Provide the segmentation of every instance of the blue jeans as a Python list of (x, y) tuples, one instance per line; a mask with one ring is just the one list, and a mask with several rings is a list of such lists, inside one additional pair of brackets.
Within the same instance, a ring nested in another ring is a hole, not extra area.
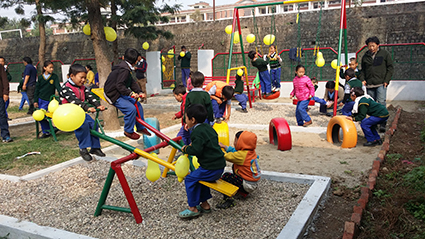
[(380, 137), (376, 129), (378, 123), (379, 124), (380, 124), (384, 122), (388, 119), (388, 117), (384, 117), (384, 118), (373, 116), (368, 117), (370, 118), (366, 118), (361, 121), (361, 127), (366, 139), (368, 142), (372, 142), (380, 139)]
[(213, 110), (214, 118), (218, 118), (223, 117), (225, 109), (226, 109), (227, 101), (223, 101), (222, 104), (218, 104), (218, 103), (215, 99), (211, 99), (212, 106)]
[(86, 115), (85, 120), (80, 128), (78, 128), (75, 132), (76, 137), (79, 142), (79, 148), (82, 149), (90, 147), (91, 148), (100, 148), (100, 142), (98, 137), (90, 134), (90, 130), (93, 129), (97, 131), (98, 127), (94, 128), (95, 121), (87, 114)]
[(271, 78), (271, 82), (272, 86), (276, 88), (280, 88), (280, 81), (281, 73), (281, 69), (280, 67), (278, 68), (272, 68), (270, 71)]
[(355, 103), (354, 101), (350, 101), (345, 103), (341, 110), (342, 115), (349, 116), (353, 115), (352, 114), (353, 107)]
[(190, 136), (190, 132), (185, 130), (183, 125), (180, 129), (180, 130), (177, 135), (177, 136), (181, 136), (182, 138), (182, 142), (183, 140), (184, 145), (189, 145), (191, 142)]
[[(38, 123), (40, 123), (43, 134), (49, 133), (48, 130), (50, 130), (50, 126), (48, 121), (44, 119), (43, 120)], [(51, 102), (43, 100), (39, 98), (38, 103), (39, 109), (43, 109), (47, 110), (48, 108), (48, 104)]]
[(326, 104), (327, 102), (323, 99), (320, 98), (316, 96), (315, 96), (312, 98), (315, 102), (320, 103), (320, 111), (321, 113), (325, 113), (327, 112), (327, 108)]
[(267, 70), (259, 73), (260, 82), (262, 93), (265, 94), (271, 93), (271, 84), (270, 75), (268, 71)]
[(187, 84), (186, 82), (189, 77), (190, 72), (190, 68), (183, 68), (181, 69), (182, 71), (182, 82), (185, 88), (186, 86), (187, 88)]
[(381, 104), (384, 106), (386, 106), (386, 102), (387, 88), (382, 85), (383, 86), (381, 86), (374, 88), (367, 88), (367, 94), (371, 96), (376, 102)]
[[(133, 133), (134, 131), (134, 126), (136, 125), (137, 130), (143, 130), (145, 127), (136, 121), (137, 112), (136, 108), (134, 104), (136, 100), (128, 96), (124, 96), (122, 95), (112, 104), (116, 107), (124, 114), (124, 131), (128, 133)], [(141, 119), (144, 121), (144, 114), (142, 105), (138, 102), (137, 101), (138, 108), (140, 112)]]
[(8, 119), (6, 115), (5, 104), (3, 97), (0, 97), (0, 125), (1, 135), (2, 139), (6, 139), (6, 138), (10, 137), (8, 121)]
[(210, 188), (199, 183), (199, 181), (206, 181), (210, 182), (218, 180), (221, 176), (224, 170), (225, 169), (211, 170), (204, 169), (200, 167), (185, 177), (185, 184), (189, 207), (194, 207), (198, 205), (202, 202), (204, 202), (211, 198)]
[(21, 98), (20, 107), (19, 105), (19, 110), (22, 110), (23, 107), (25, 103), (25, 100), (29, 106), (29, 101), (28, 96), (26, 92), (27, 91), (21, 91), (22, 96)]
[(241, 105), (242, 109), (246, 109), (246, 105), (248, 100), (248, 96), (244, 94), (236, 94), (234, 95), (236, 99), (239, 103)]
[(10, 99), (8, 99), (5, 103), (5, 110), (6, 118), (10, 118), (8, 116), (7, 109), (9, 105), (10, 101)]
[(308, 105), (310, 100), (308, 99), (309, 100), (299, 101), (297, 102), (296, 111), (296, 118), (298, 126), (302, 126), (305, 122), (307, 122), (311, 121), (311, 119), (307, 112)]

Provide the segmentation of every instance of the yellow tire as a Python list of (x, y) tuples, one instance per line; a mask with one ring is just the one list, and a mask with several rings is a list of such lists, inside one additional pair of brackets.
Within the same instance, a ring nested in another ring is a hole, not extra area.
[(354, 122), (350, 120), (346, 119), (346, 116), (334, 116), (329, 122), (327, 128), (327, 141), (331, 143), (339, 143), (342, 141), (341, 147), (344, 148), (352, 148), (356, 146), (357, 142), (357, 131)]

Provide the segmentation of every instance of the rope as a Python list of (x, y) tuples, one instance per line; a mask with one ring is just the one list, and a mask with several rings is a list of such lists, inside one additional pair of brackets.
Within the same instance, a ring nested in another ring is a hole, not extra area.
[[(258, 48), (259, 34), (256, 20), (255, 15), (255, 8), (252, 9), (253, 19), (254, 29), (255, 41), (256, 47), (255, 45), (256, 52), (258, 52)], [(262, 48), (262, 44), (261, 47), (261, 54), (263, 54)]]

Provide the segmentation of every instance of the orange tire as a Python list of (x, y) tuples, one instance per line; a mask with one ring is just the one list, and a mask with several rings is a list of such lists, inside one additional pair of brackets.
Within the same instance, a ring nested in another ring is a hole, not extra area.
[(341, 135), (340, 130), (342, 133), (342, 142), (341, 147), (344, 148), (352, 148), (356, 146), (357, 142), (357, 130), (353, 121), (347, 119), (346, 116), (334, 116), (329, 122), (327, 128), (327, 141), (331, 143), (337, 143), (341, 142)]
[(275, 118), (270, 121), (269, 128), (269, 140), (271, 144), (278, 145), (278, 150), (283, 150), (281, 151), (290, 150), (292, 147), (292, 141), (290, 129), (289, 125), (285, 119), (283, 118)]

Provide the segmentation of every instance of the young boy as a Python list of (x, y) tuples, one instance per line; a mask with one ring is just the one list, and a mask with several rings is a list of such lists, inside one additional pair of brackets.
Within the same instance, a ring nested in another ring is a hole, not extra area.
[[(385, 106), (381, 104), (374, 101), (373, 98), (368, 95), (364, 95), (364, 91), (359, 87), (354, 87), (351, 91), (351, 100), (355, 103), (353, 107), (353, 116), (347, 118), (354, 121), (360, 121), (361, 127), (367, 141), (367, 142), (362, 145), (366, 146), (370, 146), (381, 145), (382, 141), (376, 129), (378, 124), (385, 122), (389, 118), (389, 113)], [(368, 119), (365, 115), (369, 115)]]
[(182, 118), (182, 126), (180, 130), (177, 135), (177, 136), (181, 136), (184, 143), (184, 145), (189, 145), (191, 141), (190, 140), (190, 132), (185, 129), (185, 124), (183, 120), (183, 115), (185, 111), (185, 107), (186, 97), (187, 95), (185, 87), (183, 85), (179, 85), (173, 89), (173, 94), (175, 98), (178, 102), (181, 102), (180, 111), (175, 114), (172, 118), (172, 120)]
[[(134, 48), (128, 48), (125, 52), (123, 61), (112, 68), (112, 72), (110, 73), (104, 86), (104, 95), (108, 102), (118, 108), (124, 115), (124, 135), (131, 139), (136, 140), (140, 138), (140, 135), (134, 132), (134, 127), (136, 124), (137, 132), (150, 136), (151, 135), (145, 127), (139, 123), (136, 122), (137, 111), (134, 105), (139, 97), (144, 98), (145, 96), (131, 74), (133, 68), (137, 61), (139, 53)], [(143, 108), (141, 104), (137, 101), (138, 108), (140, 112), (141, 119), (144, 120)]]
[(269, 59), (264, 60), (258, 57), (258, 53), (254, 51), (249, 51), (248, 56), (251, 60), (252, 66), (256, 67), (258, 69), (259, 73), (260, 83), (263, 95), (268, 96), (272, 95), (271, 88), (271, 84), (270, 75), (268, 71), (267, 65), (269, 64)]
[[(335, 99), (335, 82), (333, 81), (328, 81), (325, 86), (325, 94), (323, 100), (318, 97), (314, 96), (313, 98), (315, 102), (320, 103), (320, 112), (321, 114), (325, 114), (328, 116), (332, 116), (333, 114), (329, 112), (328, 114), (327, 109), (327, 108), (331, 108), (333, 106)], [(338, 90), (337, 102), (341, 102), (343, 100), (344, 96), (344, 90), (341, 85), (339, 85)]]
[(193, 73), (191, 79), (194, 88), (187, 94), (184, 108), (187, 109), (190, 105), (195, 104), (200, 104), (204, 106), (206, 108), (207, 112), (207, 119), (209, 124), (213, 124), (214, 122), (213, 110), (210, 96), (207, 92), (203, 90), (204, 79), (204, 75), (201, 72), (197, 71)]
[(242, 107), (241, 112), (245, 113), (249, 113), (248, 112), (246, 108), (246, 104), (248, 100), (248, 96), (244, 94), (243, 95), (244, 87), (244, 83), (242, 80), (242, 76), (239, 76), (237, 73), (236, 75), (235, 86), (234, 91), (235, 95), (234, 96), (239, 103), (240, 106)]
[(345, 74), (346, 83), (344, 87), (344, 91), (345, 93), (344, 98), (340, 105), (344, 104), (343, 108), (341, 110), (342, 115), (351, 116), (354, 103), (355, 102), (350, 99), (351, 94), (351, 90), (352, 88), (357, 87), (361, 88), (363, 87), (363, 83), (359, 80), (357, 79), (355, 75), (355, 71), (350, 68), (346, 70), (344, 76)]
[[(215, 119), (217, 123), (221, 123), (223, 120), (227, 121), (230, 119), (231, 111), (231, 99), (234, 93), (234, 88), (221, 81), (213, 81), (206, 85), (205, 89), (209, 94), (211, 98), (211, 101)], [(226, 109), (226, 118), (222, 118)]]
[(200, 166), (185, 177), (185, 184), (189, 208), (179, 213), (179, 218), (192, 218), (200, 215), (200, 213), (211, 213), (211, 207), (207, 200), (211, 198), (210, 188), (207, 187), (199, 183), (199, 181), (215, 181), (219, 179), (223, 173), (226, 162), (224, 158), (224, 154), (219, 145), (218, 140), (218, 136), (215, 130), (210, 125), (203, 123), (207, 117), (207, 112), (204, 106), (199, 104), (194, 104), (186, 108), (186, 124), (191, 130), (191, 139), (192, 143), (190, 145), (181, 147), (183, 154), (195, 155), (198, 159)]
[[(253, 192), (257, 187), (257, 182), (261, 179), (261, 174), (258, 162), (258, 157), (255, 151), (257, 142), (257, 137), (254, 133), (247, 131), (240, 131), (235, 135), (234, 144), (234, 148), (220, 143), (220, 146), (226, 150), (224, 157), (226, 160), (233, 163), (232, 169), (233, 173), (224, 173), (221, 178), (226, 181), (234, 185), (239, 187), (238, 193), (245, 198), (248, 194)], [(217, 205), (218, 208), (225, 209), (235, 205), (234, 200), (225, 195), (223, 201)]]
[[(353, 57), (349, 59), (349, 63), (347, 68), (346, 69), (346, 70), (351, 69), (353, 69), (355, 72), (355, 76), (358, 80), (359, 79), (360, 71), (357, 69), (358, 65), (357, 59), (354, 57)], [(346, 79), (345, 78), (345, 71), (341, 68), (340, 74), (340, 78)]]

